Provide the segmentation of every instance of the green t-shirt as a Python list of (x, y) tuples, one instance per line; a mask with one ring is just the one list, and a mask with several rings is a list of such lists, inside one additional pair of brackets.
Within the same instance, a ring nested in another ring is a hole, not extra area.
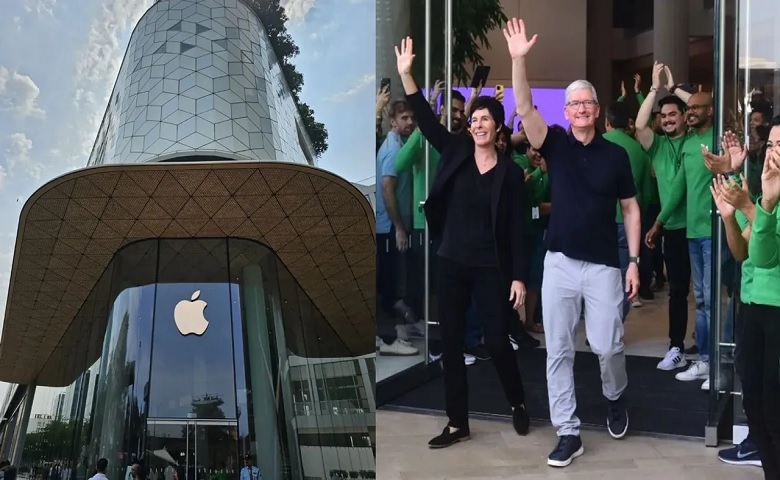
[(662, 210), (658, 217), (659, 221), (665, 225), (678, 210), (685, 199), (687, 238), (691, 239), (712, 237), (712, 221), (711, 217), (712, 203), (710, 188), (713, 176), (710, 171), (706, 168), (701, 151), (701, 145), (706, 145), (710, 151), (715, 151), (713, 129), (711, 127), (703, 133), (689, 132), (681, 148), (682, 158), (680, 168), (673, 181), (666, 205), (662, 197)]
[[(650, 160), (648, 156), (637, 141), (622, 130), (615, 129), (608, 132), (603, 135), (605, 139), (622, 147), (627, 152), (631, 166), (632, 174), (637, 192), (636, 198), (641, 212), (645, 211), (648, 203), (645, 195), (645, 191), (648, 187), (648, 180), (650, 176)], [(620, 202), (618, 202), (616, 212), (616, 223), (623, 223), (623, 216)]]
[[(662, 207), (670, 202), (672, 187), (682, 159), (682, 146), (686, 139), (685, 135), (671, 140), (667, 135), (655, 135), (653, 141), (648, 152), (657, 182), (658, 193)], [(664, 227), (669, 230), (681, 229), (686, 227), (686, 208), (685, 203), (681, 202), (676, 210), (672, 212)]]
[[(413, 229), (425, 229), (425, 215), (421, 208), (419, 208), (420, 204), (425, 201), (427, 189), (425, 182), (425, 155), (426, 141), (419, 129), (416, 129), (408, 139), (397, 155), (395, 163), (396, 171), (399, 172), (412, 170), (413, 176)], [(432, 184), (440, 159), (440, 153), (435, 149), (431, 147), (429, 159), (430, 167), (430, 183)]]
[(750, 295), (751, 303), (762, 305), (780, 307), (780, 220), (780, 208), (775, 207), (775, 212), (767, 212), (759, 203), (756, 207), (756, 212), (748, 247), (748, 254), (754, 266), (753, 279), (753, 288)]

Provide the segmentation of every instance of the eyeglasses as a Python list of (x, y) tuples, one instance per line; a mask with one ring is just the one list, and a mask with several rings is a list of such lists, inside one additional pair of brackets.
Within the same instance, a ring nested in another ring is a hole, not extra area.
[(576, 109), (578, 109), (582, 106), (585, 106), (587, 108), (592, 108), (599, 104), (598, 103), (598, 102), (594, 100), (587, 100), (583, 101), (572, 101), (566, 104), (566, 106)]

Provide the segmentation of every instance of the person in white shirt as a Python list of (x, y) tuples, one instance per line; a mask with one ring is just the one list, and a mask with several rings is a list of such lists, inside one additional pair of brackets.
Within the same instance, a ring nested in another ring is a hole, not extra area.
[(240, 473), (240, 480), (262, 480), (259, 468), (253, 465), (253, 459), (252, 455), (248, 454), (245, 457), (245, 465), (242, 469)]
[(96, 466), (97, 473), (88, 480), (108, 480), (105, 474), (108, 464), (108, 459), (102, 458), (97, 461)]

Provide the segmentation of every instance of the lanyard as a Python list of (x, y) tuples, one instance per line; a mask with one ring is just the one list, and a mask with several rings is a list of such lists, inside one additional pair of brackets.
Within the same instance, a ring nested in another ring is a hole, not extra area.
[(679, 150), (674, 147), (674, 144), (669, 136), (665, 134), (665, 137), (669, 143), (673, 153), (675, 161), (675, 173), (678, 172), (682, 162), (682, 153), (684, 149), (685, 144), (689, 138), (687, 134), (684, 137)]

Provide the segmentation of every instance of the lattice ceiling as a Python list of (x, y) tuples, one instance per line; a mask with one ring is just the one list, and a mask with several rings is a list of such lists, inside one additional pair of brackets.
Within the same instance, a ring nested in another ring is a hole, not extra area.
[(341, 339), (356, 356), (374, 351), (375, 319), (375, 241), (373, 213), (367, 200), (348, 182), (327, 172), (305, 165), (276, 162), (200, 162), (196, 163), (159, 163), (101, 166), (77, 171), (59, 178), (42, 187), (29, 200), (22, 211), (11, 276), (0, 354), (0, 381), (25, 384), (36, 381), (44, 365), (69, 363), (67, 356), (74, 352), (60, 341), (117, 251), (133, 241), (151, 238), (236, 237), (259, 241), (272, 248)]

